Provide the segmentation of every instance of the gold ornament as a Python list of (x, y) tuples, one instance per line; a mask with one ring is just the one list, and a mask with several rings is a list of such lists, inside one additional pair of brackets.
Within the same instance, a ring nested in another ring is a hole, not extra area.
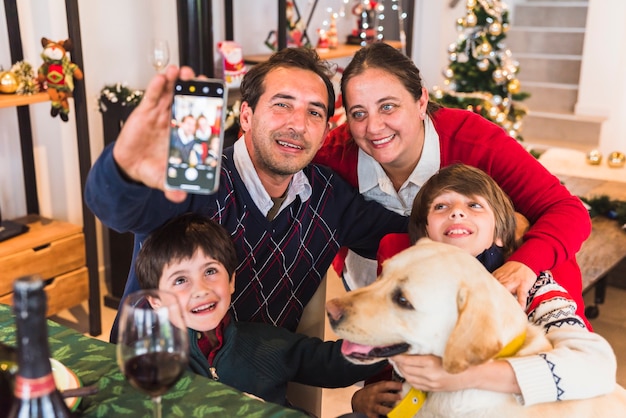
[(499, 68), (497, 68), (497, 69), (493, 71), (492, 76), (494, 80), (497, 84), (501, 84), (504, 82), (505, 78), (501, 69)]
[(520, 83), (518, 79), (513, 79), (511, 80), (510, 80), (507, 86), (509, 92), (513, 94), (519, 93), (520, 89)]
[(502, 32), (502, 25), (498, 22), (493, 22), (489, 27), (488, 29), (490, 34), (494, 36), (497, 36), (501, 34)]
[(487, 59), (483, 59), (483, 60), (477, 62), (477, 66), (480, 71), (487, 71), (489, 67), (489, 62)]
[(480, 55), (489, 55), (492, 51), (492, 47), (490, 43), (488, 42), (484, 42), (478, 46), (478, 51)]
[(586, 160), (589, 165), (598, 165), (601, 163), (602, 159), (602, 155), (598, 150), (594, 149), (589, 152), (586, 156)]
[(476, 15), (472, 12), (469, 12), (466, 17), (465, 19), (465, 23), (467, 27), (473, 27), (477, 24), (478, 20)]
[(473, 9), (476, 5), (476, 0), (467, 0), (466, 4), (466, 8), (469, 10)]
[(624, 167), (624, 166), (626, 162), (626, 157), (623, 152), (614, 151), (609, 154), (607, 161), (608, 166), (612, 168), (619, 168)]
[(0, 73), (0, 93), (12, 94), (16, 92), (18, 87), (18, 81), (16, 75), (9, 71), (5, 71)]

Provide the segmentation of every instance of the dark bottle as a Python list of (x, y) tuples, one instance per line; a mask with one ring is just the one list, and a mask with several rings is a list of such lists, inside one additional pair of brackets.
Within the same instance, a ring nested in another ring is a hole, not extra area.
[(72, 416), (55, 384), (51, 367), (47, 325), (46, 321), (47, 297), (43, 289), (44, 284), (39, 276), (25, 276), (16, 280), (14, 284), (14, 291), (13, 308), (15, 315), (17, 334), (18, 368), (14, 391), (15, 399), (8, 416), (12, 418), (27, 418), (38, 417), (49, 418), (68, 417)]

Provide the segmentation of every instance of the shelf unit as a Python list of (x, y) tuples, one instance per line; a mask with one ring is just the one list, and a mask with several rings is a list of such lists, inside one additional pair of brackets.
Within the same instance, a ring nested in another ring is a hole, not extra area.
[[(48, 101), (47, 93), (41, 93), (30, 96), (6, 95), (0, 97), (0, 108), (13, 107), (17, 110), (26, 198), (26, 207), (29, 215), (39, 215), (39, 207), (33, 150), (32, 131), (29, 110), (29, 105)], [(86, 266), (88, 271), (89, 293), (88, 305), (89, 313), (89, 331), (92, 336), (101, 335), (100, 289), (98, 271), (98, 259), (95, 217), (81, 198), (82, 204)], [(88, 173), (91, 167), (91, 159), (87, 112), (87, 101), (84, 86), (84, 80), (76, 82), (73, 94), (81, 190), (84, 190)], [(11, 59), (13, 63), (23, 60), (23, 54), (18, 12), (16, 0), (4, 0)], [(84, 68), (83, 61), (79, 15), (78, 0), (65, 0), (68, 34), (73, 43), (72, 59), (80, 68)]]
[[(277, 43), (278, 49), (284, 49), (287, 45), (287, 36), (286, 32), (287, 22), (286, 18), (287, 0), (276, 0), (278, 17)], [(410, 58), (412, 47), (412, 35), (414, 18), (415, 0), (404, 0), (405, 5), (404, 9), (407, 16), (405, 20), (406, 44), (406, 53)], [(234, 40), (234, 0), (224, 0), (225, 28), (225, 40)], [(322, 59), (333, 59), (347, 57), (351, 57), (361, 47), (357, 45), (349, 45), (343, 44), (337, 49), (319, 54)], [(249, 63), (257, 63), (267, 59), (272, 53), (266, 54), (258, 54), (244, 57), (245, 61)], [(401, 41), (384, 41), (399, 48), (401, 47)]]

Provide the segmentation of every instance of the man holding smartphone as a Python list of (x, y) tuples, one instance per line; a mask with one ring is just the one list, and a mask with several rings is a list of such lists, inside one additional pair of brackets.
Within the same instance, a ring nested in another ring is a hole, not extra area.
[[(139, 288), (134, 271), (134, 258), (145, 236), (170, 219), (186, 212), (198, 212), (209, 216), (228, 230), (236, 245), (238, 261), (236, 287), (231, 308), (236, 320), (270, 323), (294, 331), (306, 305), (314, 294), (339, 248), (344, 245), (369, 258), (375, 258), (380, 239), (389, 232), (404, 232), (408, 219), (387, 210), (376, 202), (367, 202), (356, 190), (328, 168), (310, 164), (328, 132), (329, 118), (333, 115), (335, 98), (328, 64), (320, 60), (314, 49), (288, 48), (276, 53), (267, 61), (252, 68), (245, 76), (241, 85), (242, 100), (240, 118), (243, 137), (223, 152), (218, 191), (208, 196), (164, 188), (167, 158), (170, 109), (176, 79), (189, 80), (195, 77), (191, 69), (170, 67), (151, 81), (140, 104), (126, 122), (116, 142), (107, 147), (92, 168), (87, 183), (85, 197), (88, 206), (105, 225), (118, 231), (131, 231), (136, 235), (133, 262), (125, 290), (125, 295)], [(110, 337), (115, 338), (115, 324)]]

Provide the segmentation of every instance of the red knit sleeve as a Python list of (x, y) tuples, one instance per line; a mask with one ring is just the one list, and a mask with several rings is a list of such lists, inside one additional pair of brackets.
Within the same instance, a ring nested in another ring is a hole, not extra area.
[(380, 274), (382, 270), (382, 266), (383, 262), (411, 246), (410, 239), (408, 233), (393, 233), (384, 236), (380, 242), (377, 255), (378, 267), (377, 274)]

